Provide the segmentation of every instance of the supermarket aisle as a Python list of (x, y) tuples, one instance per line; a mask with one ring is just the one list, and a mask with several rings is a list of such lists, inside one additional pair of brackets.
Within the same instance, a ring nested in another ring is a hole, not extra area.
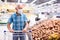
[(0, 40), (3, 40), (4, 38), (4, 30), (6, 29), (7, 30), (6, 26), (0, 26)]
[[(0, 40), (4, 40), (4, 30), (8, 31), (7, 26), (5, 25), (1, 26), (0, 24)], [(10, 33), (9, 35), (11, 35)], [(10, 38), (9, 37), (9, 39), (10, 39)]]

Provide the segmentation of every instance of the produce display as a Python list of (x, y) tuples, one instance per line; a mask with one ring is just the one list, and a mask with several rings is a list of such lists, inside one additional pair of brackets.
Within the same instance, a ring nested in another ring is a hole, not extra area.
[(56, 33), (52, 34), (48, 37), (49, 39), (47, 40), (60, 40), (60, 34)]
[[(32, 32), (33, 40), (54, 40), (50, 38), (54, 37), (52, 38), (56, 37), (55, 34), (57, 34), (58, 38), (59, 40), (60, 37), (59, 38), (60, 35), (60, 20), (55, 19), (57, 20), (48, 19), (50, 20), (45, 20), (38, 23), (31, 28)], [(56, 38), (55, 40), (57, 40)], [(52, 36), (51, 37), (51, 35), (52, 35)], [(58, 35), (59, 35), (59, 36), (58, 36)]]

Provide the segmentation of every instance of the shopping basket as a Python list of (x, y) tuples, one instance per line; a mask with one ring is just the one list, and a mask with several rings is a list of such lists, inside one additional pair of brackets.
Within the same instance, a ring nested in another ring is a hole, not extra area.
[[(4, 40), (13, 40), (13, 35), (13, 33), (12, 33), (8, 31), (4, 31)], [(17, 37), (17, 36), (25, 36), (25, 39), (23, 40), (33, 40), (32, 37), (31, 31), (26, 32), (24, 34), (26, 35), (14, 35), (15, 36)], [(13, 31), (16, 32), (23, 32), (21, 31)], [(18, 37), (18, 40), (20, 40), (20, 38)]]

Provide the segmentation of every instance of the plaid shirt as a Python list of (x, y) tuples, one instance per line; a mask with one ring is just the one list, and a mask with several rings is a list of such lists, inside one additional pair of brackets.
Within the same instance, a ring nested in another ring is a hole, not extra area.
[(23, 30), (25, 26), (25, 24), (27, 21), (27, 19), (25, 15), (24, 14), (18, 15), (16, 13), (12, 15), (11, 16), (8, 21), (8, 23), (11, 23), (9, 24), (13, 23), (13, 30)]

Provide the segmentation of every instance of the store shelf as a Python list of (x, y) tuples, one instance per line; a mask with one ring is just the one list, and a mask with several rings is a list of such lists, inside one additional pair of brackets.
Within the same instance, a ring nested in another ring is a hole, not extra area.
[(7, 23), (0, 23), (0, 27), (3, 26), (7, 26)]
[(0, 23), (1, 24), (8, 24), (6, 23)]

